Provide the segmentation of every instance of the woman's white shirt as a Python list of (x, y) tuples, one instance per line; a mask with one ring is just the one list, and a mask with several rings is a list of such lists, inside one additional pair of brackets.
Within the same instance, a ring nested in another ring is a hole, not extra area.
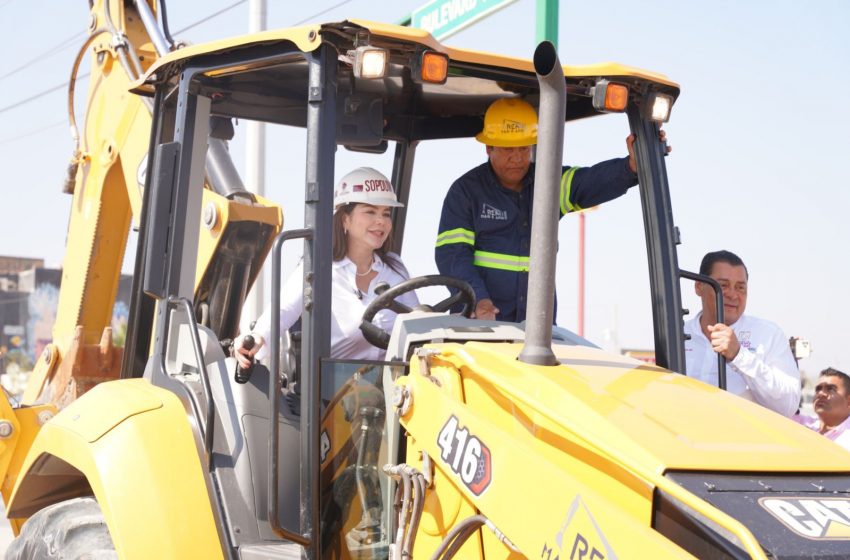
[[(343, 359), (384, 360), (385, 350), (376, 347), (367, 342), (359, 328), (365, 308), (377, 297), (373, 289), (381, 282), (386, 282), (392, 287), (410, 277), (397, 255), (389, 253), (403, 273), (396, 271), (375, 253), (371, 268), (378, 273), (371, 281), (367, 291), (362, 293), (357, 287), (356, 278), (357, 266), (346, 257), (332, 265), (331, 342), (330, 358)], [(290, 328), (303, 313), (303, 268), (300, 264), (283, 285), (281, 295), (280, 328), (282, 332)], [(253, 331), (263, 337), (266, 343), (257, 353), (257, 358), (262, 359), (267, 355), (271, 332), (271, 311), (267, 308), (255, 324)], [(378, 313), (372, 321), (381, 328), (391, 332), (397, 313), (385, 308)], [(414, 291), (399, 297), (400, 302), (412, 308), (420, 303)]]

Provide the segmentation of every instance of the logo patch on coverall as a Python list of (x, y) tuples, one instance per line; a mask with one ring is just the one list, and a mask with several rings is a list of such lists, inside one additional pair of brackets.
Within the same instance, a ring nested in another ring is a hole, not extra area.
[(503, 220), (503, 221), (508, 219), (507, 211), (498, 209), (488, 204), (484, 203), (482, 209), (480, 218), (485, 219)]

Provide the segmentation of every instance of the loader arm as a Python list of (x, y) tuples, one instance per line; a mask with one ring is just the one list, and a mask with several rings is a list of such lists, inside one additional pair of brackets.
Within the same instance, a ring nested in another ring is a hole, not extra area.
[[(130, 93), (129, 87), (168, 47), (155, 23), (157, 2), (153, 0), (98, 0), (92, 4), (89, 36), (79, 51), (69, 88), (69, 112), (73, 107), (74, 83), (83, 53), (91, 53), (89, 87), (84, 113), (79, 122), (70, 114), (76, 144), (64, 190), (73, 196), (53, 339), (38, 360), (23, 397), (23, 403), (52, 403), (61, 409), (101, 381), (127, 377), (140, 376), (149, 349), (153, 318), (153, 301), (136, 298), (131, 304), (131, 320), (136, 328), (128, 328), (127, 348), (142, 358), (123, 360), (124, 349), (113, 346), (111, 320), (131, 225), (140, 233), (140, 249), (144, 242), (145, 189), (153, 107), (152, 100)], [(211, 140), (205, 201), (205, 222), (200, 231), (201, 240), (196, 277), (196, 307), (199, 316), (223, 338), (235, 336), (241, 305), (282, 222), (280, 209), (245, 192), (226, 150), (226, 138)]]
[[(141, 188), (139, 179), (147, 150), (151, 119), (150, 110), (143, 100), (126, 91), (132, 79), (122, 67), (121, 58), (128, 59), (126, 52), (131, 45), (144, 69), (157, 58), (150, 39), (135, 8), (123, 2), (107, 3), (101, 0), (93, 5), (89, 38), (81, 51), (90, 46), (92, 61), (85, 115), (79, 123), (81, 130), (70, 166), (65, 191), (73, 195), (69, 220), (61, 286), (52, 343), (47, 346), (35, 367), (23, 399), (25, 403), (50, 402), (62, 407), (100, 381), (118, 378), (122, 350), (113, 347), (110, 324), (132, 217), (141, 212)], [(117, 39), (120, 33), (127, 39), (123, 46)], [(73, 96), (73, 78), (68, 93)]]

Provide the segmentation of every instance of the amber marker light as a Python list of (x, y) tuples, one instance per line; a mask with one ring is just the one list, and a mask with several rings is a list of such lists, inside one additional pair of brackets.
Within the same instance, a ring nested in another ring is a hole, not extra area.
[(423, 53), (421, 61), (421, 78), (423, 82), (441, 84), (445, 82), (447, 78), (448, 66), (448, 56), (443, 54), (431, 51), (427, 51)]
[(616, 112), (621, 112), (625, 110), (628, 102), (628, 87), (624, 85), (615, 83), (609, 83), (605, 93), (605, 99), (604, 103), (607, 111)]
[(599, 111), (604, 112), (621, 112), (625, 111), (628, 101), (629, 92), (628, 87), (622, 84), (614, 83), (604, 79), (599, 79), (594, 88), (592, 102), (594, 108)]

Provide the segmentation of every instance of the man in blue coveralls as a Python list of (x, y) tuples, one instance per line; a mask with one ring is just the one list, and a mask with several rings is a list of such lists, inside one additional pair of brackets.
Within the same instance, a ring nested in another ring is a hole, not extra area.
[[(454, 182), (444, 199), (435, 251), (435, 259), (440, 273), (465, 280), (472, 286), (476, 296), (475, 318), (521, 322), (526, 315), (534, 172), (531, 160), (532, 147), (537, 141), (537, 114), (530, 104), (518, 98), (503, 98), (492, 103), (485, 113), (484, 128), (475, 138), (486, 146), (488, 161), (466, 173)], [(564, 166), (560, 186), (560, 215), (601, 204), (620, 196), (637, 183), (636, 166), (633, 147), (635, 136), (627, 137), (628, 157), (604, 161), (588, 168)], [(661, 130), (658, 137), (664, 142), (665, 133)]]

